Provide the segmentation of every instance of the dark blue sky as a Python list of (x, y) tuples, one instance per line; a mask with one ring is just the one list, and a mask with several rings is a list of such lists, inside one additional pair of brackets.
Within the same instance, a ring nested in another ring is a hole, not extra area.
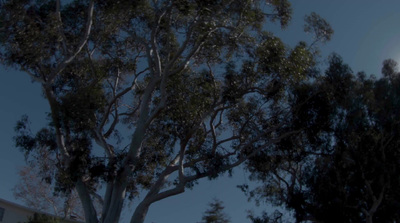
[[(289, 45), (293, 45), (301, 40), (311, 41), (311, 36), (303, 33), (303, 19), (305, 15), (315, 11), (327, 20), (336, 31), (330, 43), (320, 46), (322, 66), (326, 57), (331, 53), (335, 52), (342, 56), (345, 62), (349, 64), (354, 72), (364, 71), (368, 74), (374, 74), (380, 76), (381, 65), (383, 60), (389, 58), (400, 61), (400, 0), (384, 0), (380, 1), (372, 0), (298, 0), (292, 2), (294, 10), (293, 19), (286, 31), (279, 32), (279, 36)], [(41, 96), (41, 91), (37, 83), (32, 84), (28, 76), (13, 70), (1, 67), (0, 72), (2, 79), (0, 83), (0, 166), (0, 198), (16, 202), (13, 197), (11, 189), (17, 181), (16, 173), (19, 166), (24, 165), (23, 156), (17, 149), (13, 148), (12, 138), (14, 134), (13, 128), (17, 120), (24, 114), (29, 114), (33, 129), (37, 129), (45, 123), (46, 112), (48, 108), (46, 102)], [(225, 203), (226, 211), (230, 216), (233, 223), (249, 222), (246, 218), (246, 210), (254, 207), (254, 203), (248, 203), (246, 198), (235, 186), (246, 182), (246, 174), (239, 168), (233, 178), (224, 177), (212, 182), (204, 180), (192, 190), (178, 196), (161, 201), (151, 206), (146, 222), (153, 222), (162, 223), (167, 222), (182, 223), (199, 222), (208, 202), (212, 201), (214, 197), (221, 199)], [(124, 217), (122, 222), (127, 222), (130, 218)], [(272, 30), (276, 29), (267, 24)], [(133, 203), (131, 211), (135, 204)]]

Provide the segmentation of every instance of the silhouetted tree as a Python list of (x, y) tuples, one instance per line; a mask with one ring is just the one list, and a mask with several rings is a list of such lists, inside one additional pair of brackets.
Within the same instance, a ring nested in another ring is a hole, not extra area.
[[(400, 179), (397, 175), (400, 167), (400, 154), (398, 150), (400, 143), (400, 78), (394, 75), (391, 80), (386, 78), (376, 79), (372, 77), (367, 79), (362, 72), (355, 76), (349, 67), (345, 65), (339, 56), (335, 55), (330, 58), (330, 65), (322, 78), (298, 88), (302, 93), (295, 94), (296, 97), (308, 97), (307, 101), (297, 98), (292, 102), (304, 104), (294, 121), (293, 127), (299, 123), (309, 127), (302, 132), (304, 133), (284, 139), (276, 145), (287, 148), (286, 153), (270, 155), (266, 154), (250, 159), (249, 166), (253, 179), (262, 181), (263, 185), (255, 190), (248, 192), (250, 196), (262, 199), (266, 199), (294, 211), (297, 222), (309, 220), (319, 222), (394, 222), (399, 221), (399, 213)], [(270, 165), (265, 165), (268, 160), (273, 160)]]
[(219, 200), (215, 199), (214, 200), (214, 201), (210, 203), (209, 204), (209, 209), (206, 210), (202, 218), (203, 222), (206, 223), (228, 223), (230, 222), (228, 217), (223, 211), (224, 209), (223, 202)]

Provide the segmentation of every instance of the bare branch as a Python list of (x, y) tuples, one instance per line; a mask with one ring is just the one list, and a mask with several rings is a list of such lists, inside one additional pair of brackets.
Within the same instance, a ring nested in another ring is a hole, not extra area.
[(186, 49), (189, 43), (192, 36), (193, 31), (196, 24), (197, 24), (198, 18), (199, 17), (196, 17), (190, 26), (188, 31), (186, 35), (185, 41), (184, 41), (179, 49), (176, 53), (174, 57), (169, 61), (165, 69), (168, 72), (179, 58), (181, 57), (183, 53)]
[(212, 29), (198, 41), (198, 42), (186, 56), (185, 59), (183, 59), (178, 67), (170, 72), (168, 70), (168, 73), (173, 74), (179, 73), (180, 72), (186, 68), (189, 64), (190, 60), (192, 59), (195, 54), (197, 54), (205, 42), (208, 36), (215, 31), (216, 31), (216, 29)]
[(186, 182), (182, 183), (179, 183), (175, 188), (161, 192), (149, 198), (148, 201), (149, 203), (153, 203), (160, 200), (182, 193), (185, 191), (185, 184)]
[(94, 0), (91, 0), (89, 4), (87, 21), (85, 31), (80, 43), (77, 48), (71, 56), (67, 57), (65, 57), (63, 61), (58, 65), (53, 74), (51, 74), (47, 81), (48, 83), (52, 83), (55, 77), (65, 69), (68, 64), (72, 62), (81, 51), (86, 44), (89, 38), (91, 32), (91, 28), (93, 23)]
[(62, 21), (60, 9), (61, 5), (60, 0), (57, 0), (56, 3), (56, 14), (58, 21), (58, 31), (61, 37), (61, 40), (63, 48), (64, 54), (67, 54), (68, 52), (67, 44), (67, 40), (63, 30), (63, 23)]
[(98, 128), (95, 132), (95, 142), (104, 149), (108, 157), (115, 157), (115, 155), (114, 151), (111, 146), (109, 146), (105, 139), (105, 138), (101, 133), (99, 129)]
[(69, 157), (70, 156), (65, 143), (65, 138), (60, 126), (59, 119), (57, 111), (58, 108), (56, 99), (54, 93), (49, 87), (45, 86), (44, 86), (46, 97), (49, 103), (51, 111), (52, 119), (55, 124), (56, 136), (57, 141), (57, 145), (63, 158), (66, 158), (67, 161)]
[(117, 109), (115, 109), (114, 119), (112, 123), (109, 128), (104, 135), (105, 138), (107, 138), (111, 135), (119, 121), (118, 115), (119, 117)]
[(108, 119), (108, 117), (111, 111), (113, 106), (115, 106), (115, 104), (117, 101), (119, 99), (129, 92), (129, 91), (133, 90), (136, 84), (136, 79), (135, 79), (130, 86), (126, 88), (114, 96), (114, 97), (109, 103), (105, 113), (104, 112), (103, 118), (101, 121), (99, 127), (98, 125), (98, 129), (102, 129), (107, 121)]

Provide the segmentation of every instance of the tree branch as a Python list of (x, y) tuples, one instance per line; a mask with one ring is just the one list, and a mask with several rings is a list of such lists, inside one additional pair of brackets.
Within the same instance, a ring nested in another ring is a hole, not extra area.
[(89, 4), (88, 11), (87, 21), (85, 30), (84, 35), (81, 40), (80, 43), (72, 55), (68, 56), (69, 57), (66, 56), (62, 62), (58, 65), (53, 74), (51, 74), (47, 81), (49, 84), (53, 82), (55, 77), (65, 69), (68, 64), (72, 62), (81, 51), (86, 44), (89, 38), (91, 32), (91, 28), (93, 23), (94, 0), (91, 0)]
[(61, 5), (60, 0), (57, 0), (56, 3), (56, 15), (59, 23), (58, 26), (58, 31), (61, 37), (61, 40), (63, 48), (64, 54), (67, 54), (68, 52), (67, 44), (67, 40), (63, 30), (63, 23), (62, 21), (60, 9)]

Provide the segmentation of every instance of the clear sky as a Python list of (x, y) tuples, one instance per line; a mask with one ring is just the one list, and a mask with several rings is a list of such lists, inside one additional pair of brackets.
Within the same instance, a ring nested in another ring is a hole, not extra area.
[[(288, 44), (293, 45), (301, 40), (310, 40), (311, 36), (303, 33), (303, 17), (311, 12), (316, 12), (329, 21), (335, 32), (331, 42), (321, 46), (322, 58), (322, 66), (324, 58), (331, 53), (335, 52), (342, 56), (345, 62), (349, 64), (354, 72), (364, 71), (368, 74), (380, 75), (381, 64), (384, 59), (391, 58), (399, 62), (400, 58), (400, 0), (394, 0), (296, 0), (292, 0), (294, 10), (293, 19), (289, 27), (283, 32), (279, 32), (279, 36)], [(48, 109), (46, 102), (41, 96), (41, 91), (37, 83), (32, 84), (28, 76), (9, 68), (0, 67), (0, 73), (2, 78), (0, 82), (0, 198), (20, 203), (14, 199), (11, 189), (17, 182), (17, 169), (24, 164), (23, 154), (13, 147), (14, 126), (17, 120), (24, 114), (28, 114), (31, 118), (33, 130), (40, 128), (45, 122), (46, 113)], [(211, 182), (206, 180), (201, 181), (194, 189), (177, 196), (163, 200), (151, 206), (146, 222), (169, 223), (193, 223), (200, 222), (202, 214), (207, 207), (207, 203), (215, 197), (223, 201), (226, 207), (226, 213), (231, 217), (232, 223), (250, 222), (246, 218), (246, 210), (254, 208), (254, 203), (248, 203), (246, 198), (235, 186), (248, 182), (246, 178), (247, 174), (242, 169), (237, 169), (233, 178), (223, 177)], [(121, 222), (128, 222), (129, 218), (125, 213)], [(131, 211), (135, 204), (133, 203)]]

